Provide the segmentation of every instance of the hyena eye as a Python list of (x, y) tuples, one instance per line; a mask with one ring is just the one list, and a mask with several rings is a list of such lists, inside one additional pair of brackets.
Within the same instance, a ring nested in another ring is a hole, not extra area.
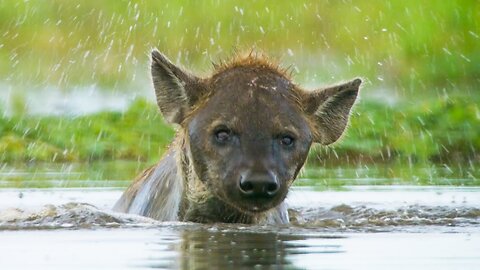
[(231, 135), (231, 130), (230, 130), (227, 128), (221, 128), (216, 131), (215, 132), (215, 137), (216, 141), (220, 143), (224, 143), (228, 141), (230, 139)]
[(291, 136), (289, 135), (285, 135), (280, 138), (280, 143), (285, 146), (292, 146), (294, 142), (295, 139)]

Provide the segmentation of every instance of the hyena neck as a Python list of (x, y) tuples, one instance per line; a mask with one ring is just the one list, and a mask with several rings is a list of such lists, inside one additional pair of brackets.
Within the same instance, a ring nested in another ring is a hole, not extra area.
[(184, 188), (182, 196), (183, 200), (179, 212), (179, 220), (184, 221), (207, 223), (217, 222), (230, 223), (257, 223), (260, 217), (252, 214), (244, 213), (229, 205), (212, 194), (204, 183), (195, 172), (188, 147), (187, 140), (180, 138), (179, 142), (182, 151), (178, 151), (177, 164), (183, 183)]

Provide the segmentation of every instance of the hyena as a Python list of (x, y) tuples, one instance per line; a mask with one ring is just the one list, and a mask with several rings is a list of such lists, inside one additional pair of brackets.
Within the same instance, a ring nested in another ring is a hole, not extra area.
[(347, 126), (351, 109), (357, 98), (361, 82), (358, 78), (345, 83), (310, 91), (305, 90), (292, 82), (287, 71), (260, 54), (250, 53), (216, 65), (212, 76), (201, 78), (175, 65), (162, 53), (154, 49), (151, 55), (151, 73), (158, 106), (165, 120), (178, 126), (175, 139), (158, 164), (144, 171), (124, 193), (114, 207), (118, 211), (142, 215), (163, 221), (186, 221), (206, 223), (219, 222), (227, 223), (284, 224), (289, 222), (287, 208), (284, 201), (291, 186), (305, 162), (312, 143), (328, 145), (338, 140)]

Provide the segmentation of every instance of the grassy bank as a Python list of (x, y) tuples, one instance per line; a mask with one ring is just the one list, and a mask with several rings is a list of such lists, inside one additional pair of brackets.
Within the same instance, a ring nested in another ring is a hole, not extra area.
[(389, 106), (379, 102), (367, 101), (361, 101), (353, 115), (350, 127), (342, 141), (330, 149), (317, 148), (312, 155), (319, 162), (345, 161), (355, 163), (389, 162), (410, 163), (445, 163), (479, 161), (480, 139), (480, 101), (478, 97), (458, 97), (448, 98), (444, 97), (439, 99), (421, 100)]
[[(455, 97), (408, 103), (401, 103), (389, 106), (375, 101), (363, 100), (356, 107), (349, 130), (340, 143), (328, 148), (315, 147), (309, 159), (311, 163), (334, 163), (338, 161), (351, 163), (388, 162), (411, 163), (448, 163), (459, 161), (477, 160), (480, 147), (480, 116), (479, 99)], [(36, 117), (32, 116), (22, 117), (17, 116), (0, 118), (0, 162), (72, 162), (121, 160), (139, 160), (148, 162), (157, 160), (165, 150), (174, 134), (173, 129), (164, 123), (155, 105), (142, 100), (136, 100), (125, 113), (106, 112), (73, 118), (69, 117)]]
[(62, 162), (66, 161), (70, 162), (123, 159), (130, 160), (157, 158), (164, 150), (174, 133), (172, 129), (165, 125), (155, 106), (144, 101), (137, 101), (124, 113), (106, 112), (74, 118), (68, 117), (22, 117), (0, 118), (0, 160), (6, 162), (46, 161)]

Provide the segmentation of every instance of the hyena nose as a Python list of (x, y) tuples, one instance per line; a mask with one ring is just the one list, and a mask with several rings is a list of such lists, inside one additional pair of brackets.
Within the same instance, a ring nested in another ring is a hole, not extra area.
[(268, 175), (253, 175), (249, 177), (243, 177), (240, 179), (239, 188), (241, 192), (244, 196), (251, 197), (267, 197), (269, 198), (275, 196), (279, 189), (279, 185), (275, 177)]

